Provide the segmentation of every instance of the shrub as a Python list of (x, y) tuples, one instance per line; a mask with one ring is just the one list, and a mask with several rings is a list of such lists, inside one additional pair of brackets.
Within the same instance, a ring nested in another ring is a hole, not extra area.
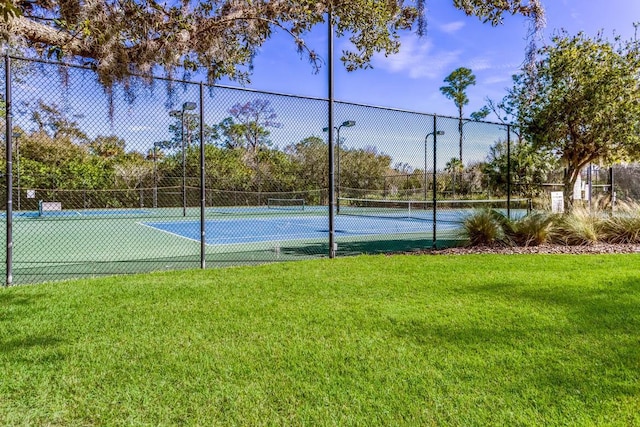
[(534, 212), (514, 221), (511, 230), (511, 238), (517, 245), (528, 246), (535, 246), (547, 243), (550, 239), (554, 216), (548, 213), (542, 212)]
[(565, 245), (588, 245), (600, 241), (614, 244), (623, 243), (631, 243), (640, 244), (640, 203), (618, 203), (615, 216), (605, 216), (602, 211), (595, 210), (595, 214), (584, 208), (574, 208), (571, 213), (563, 215), (557, 215), (544, 212), (535, 212), (515, 220), (511, 220), (498, 210), (481, 210), (468, 217), (462, 224), (463, 234), (471, 246), (484, 245), (506, 245), (535, 246), (550, 242)]
[(470, 245), (474, 246), (485, 245), (505, 244), (510, 243), (507, 232), (505, 234), (505, 223), (508, 223), (508, 219), (498, 211), (488, 209), (484, 209), (476, 212), (464, 220), (462, 224), (463, 234), (468, 240)]
[(560, 216), (553, 220), (553, 227), (551, 228), (550, 239), (553, 243), (568, 245), (586, 245), (594, 243), (598, 240), (598, 230), (601, 220), (596, 215), (592, 215), (587, 209), (581, 208), (574, 208), (571, 213)]
[(615, 215), (602, 220), (598, 228), (598, 232), (601, 240), (610, 243), (640, 243), (640, 204), (636, 203), (619, 203), (616, 209)]

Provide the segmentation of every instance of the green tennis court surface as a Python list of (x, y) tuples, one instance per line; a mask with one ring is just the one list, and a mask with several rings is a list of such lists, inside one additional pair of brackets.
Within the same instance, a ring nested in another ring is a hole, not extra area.
[[(65, 210), (57, 212), (16, 212), (13, 223), (13, 276), (15, 284), (78, 277), (200, 267), (201, 257), (199, 208), (187, 208), (184, 216), (181, 208), (141, 209), (83, 210)], [(205, 212), (205, 259), (208, 268), (328, 256), (329, 223), (327, 206), (241, 207), (208, 207)], [(335, 240), (338, 245), (338, 255), (401, 251), (430, 248), (433, 242), (432, 212), (422, 209), (414, 209), (411, 215), (396, 207), (382, 211), (369, 206), (357, 212), (344, 206), (340, 210), (347, 215), (336, 215)], [(461, 218), (473, 211), (467, 210), (438, 212), (437, 234), (439, 247), (447, 245), (456, 239)], [(5, 221), (0, 221), (0, 232), (5, 233)]]

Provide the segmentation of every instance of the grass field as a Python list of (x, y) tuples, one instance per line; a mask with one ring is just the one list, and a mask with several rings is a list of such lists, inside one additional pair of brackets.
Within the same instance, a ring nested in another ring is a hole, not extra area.
[(640, 425), (640, 255), (540, 256), (471, 255), (467, 256), (368, 256), (202, 271), (168, 272), (8, 288), (0, 291), (0, 425), (540, 425)]

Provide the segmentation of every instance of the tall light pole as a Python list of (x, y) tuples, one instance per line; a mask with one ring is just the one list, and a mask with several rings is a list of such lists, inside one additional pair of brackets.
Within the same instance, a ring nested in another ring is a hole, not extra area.
[[(427, 146), (428, 140), (430, 136), (434, 136), (434, 142), (435, 140), (435, 135), (440, 136), (446, 133), (443, 131), (435, 131), (430, 133), (425, 136), (424, 147), (424, 171), (423, 175), (424, 179), (424, 196), (425, 202), (427, 199)], [(434, 171), (436, 166), (434, 162)], [(435, 180), (434, 185), (435, 187)]]
[(174, 117), (180, 117), (181, 123), (181, 141), (182, 163), (182, 185), (183, 217), (186, 216), (186, 207), (187, 203), (186, 190), (186, 159), (185, 155), (184, 122), (185, 111), (195, 110), (197, 104), (193, 102), (184, 102), (181, 110), (172, 110), (169, 114)]
[(19, 132), (13, 132), (13, 138), (15, 139), (16, 159), (16, 174), (17, 196), (17, 210), (19, 211), (21, 210), (20, 177), (20, 166), (19, 143), (19, 139), (23, 134)]
[[(336, 132), (337, 146), (336, 168), (337, 176), (337, 186), (336, 205), (338, 214), (340, 210), (340, 157), (340, 129), (343, 127), (351, 127), (355, 126), (356, 122), (352, 120), (347, 120), (338, 126), (334, 128)], [(329, 132), (329, 127), (323, 128), (323, 132)]]

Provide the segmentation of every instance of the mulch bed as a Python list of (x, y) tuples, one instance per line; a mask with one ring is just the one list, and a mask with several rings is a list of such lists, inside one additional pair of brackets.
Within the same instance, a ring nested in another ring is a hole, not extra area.
[(478, 254), (503, 254), (507, 255), (516, 254), (611, 254), (634, 253), (640, 253), (640, 244), (617, 244), (595, 243), (588, 245), (572, 246), (547, 244), (538, 246), (515, 247), (495, 246), (475, 246), (450, 248), (438, 250), (429, 250), (410, 252), (405, 252), (405, 254), (455, 255)]

